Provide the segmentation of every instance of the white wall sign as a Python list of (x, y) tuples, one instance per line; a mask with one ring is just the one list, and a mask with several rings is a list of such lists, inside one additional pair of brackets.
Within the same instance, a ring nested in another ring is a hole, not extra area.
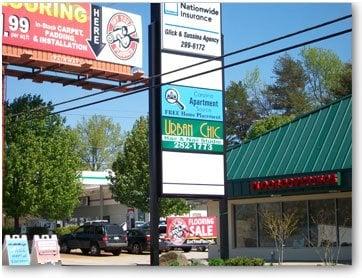
[(219, 3), (198, 3), (181, 2), (177, 3), (162, 3), (161, 14), (161, 47), (164, 49), (184, 52), (201, 55), (214, 56), (221, 56), (221, 42), (220, 13), (221, 11)]

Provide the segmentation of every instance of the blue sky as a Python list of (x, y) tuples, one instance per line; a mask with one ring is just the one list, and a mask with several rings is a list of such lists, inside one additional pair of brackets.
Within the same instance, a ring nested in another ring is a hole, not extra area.
[[(351, 4), (341, 3), (307, 3), (278, 4), (272, 3), (222, 3), (222, 28), (225, 40), (224, 45), (225, 53), (239, 49), (314, 25), (352, 13)], [(129, 131), (137, 117), (148, 114), (148, 91), (100, 104), (65, 113), (68, 125), (73, 126), (83, 117), (87, 118), (95, 114), (108, 116), (120, 124), (123, 131)], [(76, 87), (59, 85), (47, 83), (40, 84), (34, 83), (29, 80), (19, 80), (8, 77), (7, 88), (7, 98), (11, 100), (25, 93), (40, 94), (46, 101), (59, 102), (98, 91), (86, 91)], [(342, 22), (286, 40), (230, 57), (225, 60), (226, 64), (255, 56), (271, 51), (352, 27), (352, 20), (348, 19)], [(232, 81), (242, 80), (246, 73), (251, 71), (256, 67), (260, 69), (262, 81), (270, 84), (273, 80), (272, 68), (278, 55), (265, 58), (225, 70), (225, 82), (226, 86)], [(102, 5), (142, 15), (144, 43), (143, 60), (143, 68), (146, 74), (148, 73), (148, 48), (148, 37), (147, 30), (150, 19), (149, 10), (151, 4), (135, 3), (130, 4), (122, 3), (102, 3)], [(333, 51), (345, 62), (352, 60), (352, 36), (351, 33), (334, 38), (310, 46), (329, 49)], [(56, 107), (55, 111), (116, 95), (118, 94), (110, 92), (100, 96), (91, 98), (66, 105)], [(298, 59), (300, 48), (287, 52)]]

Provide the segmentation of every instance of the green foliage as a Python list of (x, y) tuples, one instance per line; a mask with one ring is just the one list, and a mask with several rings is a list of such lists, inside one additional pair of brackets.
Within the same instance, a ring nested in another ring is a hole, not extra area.
[(184, 254), (178, 252), (170, 251), (169, 252), (162, 254), (159, 259), (159, 265), (162, 266), (186, 266), (190, 265), (189, 262)]
[(205, 264), (199, 259), (191, 259), (191, 264), (189, 265), (194, 266), (204, 266), (207, 264)]
[(208, 265), (211, 266), (223, 266), (225, 265), (225, 261), (223, 259), (219, 258), (212, 258), (208, 260)]
[(263, 266), (265, 262), (263, 259), (259, 258), (238, 257), (237, 257), (233, 258), (231, 258), (226, 260), (225, 263), (226, 266)]
[(70, 226), (63, 227), (59, 227), (53, 230), (55, 231), (53, 231), (58, 237), (58, 239), (61, 235), (62, 236), (66, 234), (70, 234), (76, 231), (79, 227), (78, 225), (68, 225)]
[(20, 228), (8, 227), (2, 227), (2, 242), (4, 242), (5, 236), (5, 235), (9, 235), (20, 234)]
[(295, 118), (293, 116), (274, 115), (267, 118), (257, 121), (252, 125), (247, 134), (246, 139), (250, 140), (255, 138), (267, 132), (291, 121)]
[[(126, 137), (123, 147), (123, 151), (119, 153), (113, 167), (116, 177), (112, 179), (112, 184), (111, 189), (114, 196), (115, 200), (130, 207), (135, 207), (145, 212), (149, 212), (149, 154), (148, 131), (148, 120), (142, 116), (141, 118), (137, 120), (131, 132)], [(160, 216), (167, 216), (171, 214), (182, 214), (189, 211), (189, 207), (184, 199), (166, 198), (160, 198)]]
[(77, 125), (75, 131), (79, 138), (78, 149), (83, 162), (86, 169), (94, 171), (102, 170), (110, 168), (115, 159), (115, 154), (121, 150), (122, 141), (120, 125), (115, 123), (111, 119), (104, 116), (94, 115), (86, 121), (83, 117), (83, 121)]
[(272, 109), (278, 111), (284, 115), (299, 114), (305, 113), (311, 110), (310, 102), (305, 90), (307, 78), (302, 65), (300, 61), (295, 61), (290, 55), (286, 54), (277, 59), (272, 72), (275, 74), (276, 82), (272, 85), (268, 85), (264, 93), (270, 104)]
[(345, 63), (343, 72), (340, 74), (339, 78), (339, 82), (334, 83), (331, 87), (330, 89), (335, 98), (339, 98), (347, 95), (352, 94), (352, 64), (350, 63)]
[(262, 266), (265, 264), (265, 260), (261, 258), (257, 258), (239, 257), (234, 257), (236, 258), (232, 258), (225, 260), (218, 258), (209, 259), (208, 261), (208, 265), (211, 266)]
[[(50, 219), (58, 219), (70, 217), (78, 203), (81, 190), (77, 172), (80, 166), (80, 161), (76, 154), (75, 149), (76, 138), (70, 130), (64, 126), (64, 120), (59, 116), (44, 116), (52, 111), (51, 103), (45, 104), (39, 96), (24, 95), (10, 103), (6, 103), (6, 152), (3, 193), (3, 208), (6, 215), (15, 218), (14, 226), (19, 226), (18, 219), (28, 215)], [(37, 109), (37, 113), (29, 114), (31, 109)]]
[(175, 260), (171, 260), (173, 261), (170, 261), (166, 264), (169, 266), (180, 266), (180, 265), (179, 261)]
[(49, 233), (49, 229), (45, 227), (27, 227), (26, 235), (27, 235), (28, 240), (32, 240), (35, 234), (36, 235), (47, 235)]
[(227, 87), (225, 97), (225, 120), (226, 138), (229, 145), (239, 142), (245, 137), (247, 131), (251, 125), (254, 120), (258, 118), (257, 113), (253, 106), (249, 101), (246, 89), (242, 82), (231, 82), (231, 84)]
[(301, 52), (304, 68), (307, 75), (308, 87), (311, 97), (316, 104), (316, 106), (324, 105), (336, 99), (342, 93), (342, 95), (348, 94), (349, 88), (341, 88), (341, 81), (343, 78), (350, 79), (350, 84), (352, 84), (351, 71), (351, 67), (345, 66), (338, 56), (330, 50), (318, 48), (304, 48)]

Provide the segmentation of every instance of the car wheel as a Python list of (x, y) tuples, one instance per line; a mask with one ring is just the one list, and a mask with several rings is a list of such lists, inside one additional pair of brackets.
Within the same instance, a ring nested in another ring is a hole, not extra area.
[(183, 247), (182, 250), (186, 253), (191, 251), (191, 247)]
[(204, 246), (199, 246), (201, 247), (197, 247), (197, 250), (201, 252), (202, 252), (206, 251), (206, 247)]
[(91, 243), (90, 250), (90, 255), (95, 256), (99, 256), (100, 254), (100, 249), (97, 243)]
[(83, 255), (88, 255), (88, 254), (90, 250), (88, 249), (86, 249), (82, 248), (81, 250)]
[(121, 249), (116, 250), (112, 251), (112, 254), (115, 256), (119, 256), (121, 253)]
[(68, 246), (67, 242), (62, 242), (60, 246), (60, 252), (63, 253), (69, 254), (70, 252), (70, 248)]
[(132, 251), (130, 251), (134, 254), (140, 254), (142, 251), (141, 245), (138, 243), (133, 243), (132, 247)]

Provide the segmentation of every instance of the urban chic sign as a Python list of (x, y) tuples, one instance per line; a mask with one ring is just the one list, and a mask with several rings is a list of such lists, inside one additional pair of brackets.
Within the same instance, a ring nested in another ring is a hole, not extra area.
[(23, 3), (19, 2), (15, 3), (2, 3), (3, 15), (3, 45), (21, 46), (25, 48), (47, 51), (55, 53), (131, 66), (142, 67), (142, 29), (141, 16), (109, 8), (87, 3), (57, 3), (53, 2), (45, 3)]
[(333, 173), (331, 174), (312, 175), (306, 176), (289, 178), (277, 179), (258, 181), (252, 181), (250, 184), (251, 189), (255, 191), (268, 190), (272, 190), (287, 189), (294, 188), (319, 186), (328, 185), (338, 185), (340, 179), (338, 173)]
[[(162, 195), (182, 196), (186, 195), (195, 197), (208, 196), (221, 196), (225, 195), (224, 182), (224, 109), (222, 69), (217, 71), (191, 78), (186, 77), (213, 69), (222, 67), (222, 61), (217, 59), (207, 63), (206, 57), (221, 55), (220, 3), (161, 3), (161, 73), (173, 72), (175, 73), (163, 75), (160, 82), (170, 84), (162, 86), (160, 92), (161, 116), (161, 124), (162, 190)], [(172, 80), (186, 78), (176, 83)], [(188, 67), (184, 70), (176, 71), (181, 67)], [(199, 63), (200, 65), (192, 66)]]

